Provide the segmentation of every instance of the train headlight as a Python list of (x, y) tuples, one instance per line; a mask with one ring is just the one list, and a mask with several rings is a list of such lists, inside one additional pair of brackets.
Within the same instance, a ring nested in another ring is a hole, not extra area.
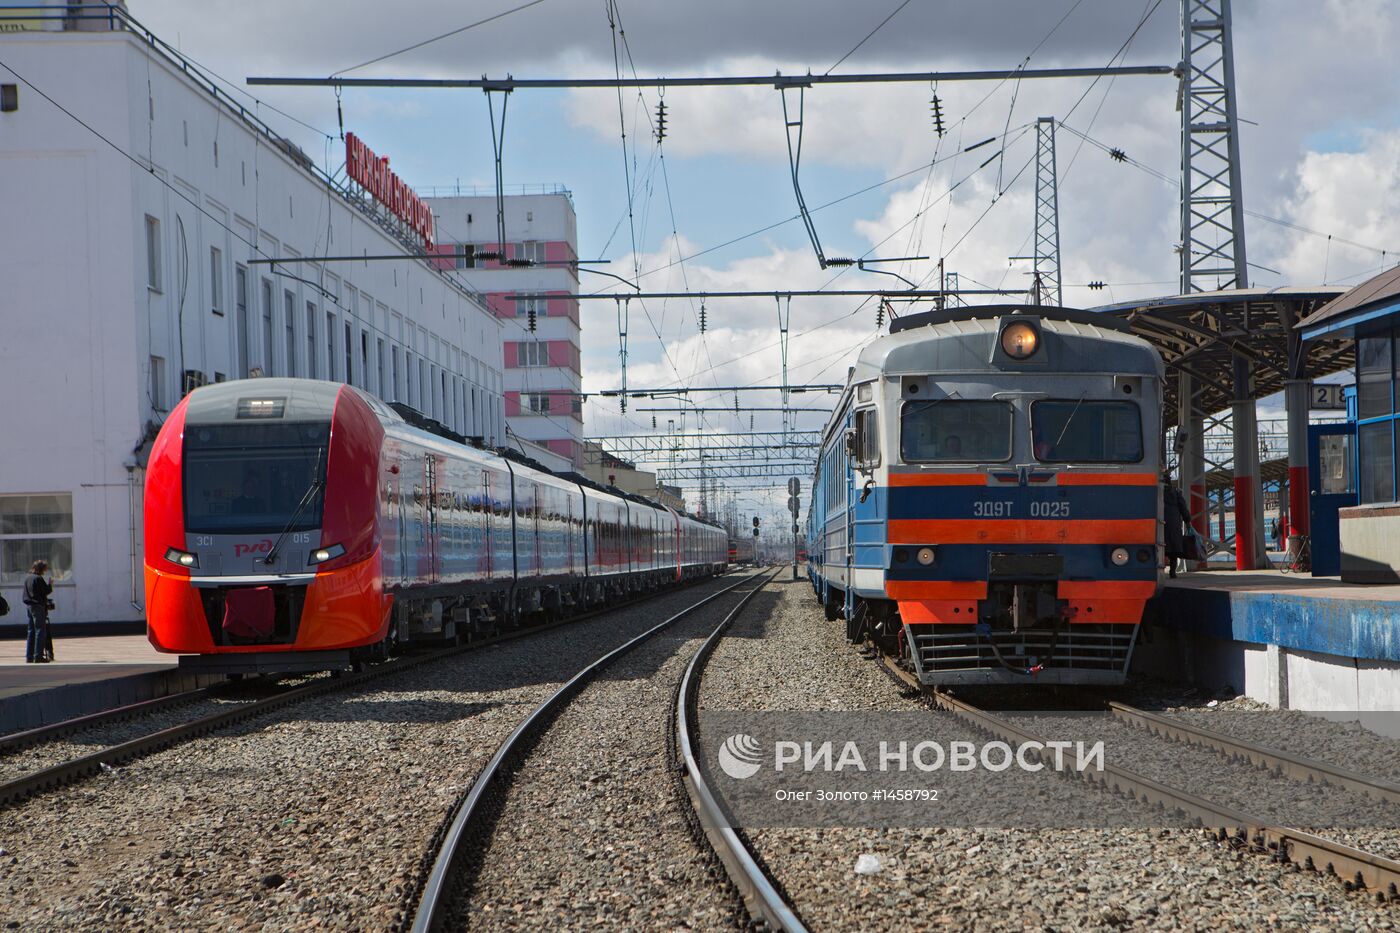
[(198, 569), (198, 557), (192, 553), (173, 548), (168, 548), (164, 559), (187, 569)]
[(1000, 342), (1003, 352), (1009, 357), (1016, 360), (1024, 360), (1035, 354), (1038, 349), (1040, 332), (1032, 325), (1024, 321), (1018, 321), (1007, 325), (1001, 331)]
[(1124, 547), (1118, 547), (1113, 549), (1110, 555), (1110, 559), (1115, 566), (1123, 566), (1127, 564), (1130, 558), (1129, 550)]
[(309, 563), (313, 565), (320, 564), (341, 556), (345, 553), (344, 547), (340, 544), (335, 544), (328, 547), (319, 548), (311, 552)]
[(919, 564), (925, 566), (929, 566), (933, 564), (935, 559), (935, 550), (931, 547), (926, 546), (919, 549), (916, 554), (916, 558)]

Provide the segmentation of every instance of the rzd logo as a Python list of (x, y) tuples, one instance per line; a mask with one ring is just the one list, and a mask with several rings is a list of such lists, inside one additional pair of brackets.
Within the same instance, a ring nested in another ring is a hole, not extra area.
[(724, 773), (735, 779), (745, 779), (753, 776), (760, 768), (760, 746), (758, 741), (749, 735), (740, 733), (730, 736), (723, 744), (718, 753), (719, 764)]
[(273, 541), (269, 538), (256, 543), (248, 544), (239, 543), (234, 545), (234, 554), (235, 558), (250, 554), (265, 554), (271, 551)]

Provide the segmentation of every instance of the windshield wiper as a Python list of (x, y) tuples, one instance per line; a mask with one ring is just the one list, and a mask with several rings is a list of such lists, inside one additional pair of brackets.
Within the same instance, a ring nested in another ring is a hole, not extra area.
[(312, 482), (308, 487), (293, 513), (263, 560), (264, 564), (271, 566), (287, 536), (291, 532), (316, 493), (324, 486), (324, 480), (321, 475), (321, 457), (325, 448), (318, 447)]
[(1053, 448), (1057, 449), (1064, 437), (1070, 425), (1086, 397), (1087, 391), (1080, 396), (1070, 414), (1066, 420), (1059, 435), (1054, 443)]

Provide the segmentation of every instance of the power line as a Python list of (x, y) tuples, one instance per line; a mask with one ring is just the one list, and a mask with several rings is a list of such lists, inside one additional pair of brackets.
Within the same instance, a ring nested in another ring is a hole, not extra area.
[(832, 71), (846, 60), (859, 49), (872, 37), (892, 19), (907, 6), (910, 0), (904, 0), (851, 49), (823, 73), (829, 75)]
[(544, 2), (544, 0), (530, 0), (523, 4), (464, 26), (439, 34), (406, 47), (390, 52), (367, 61), (332, 73), (332, 77), (354, 71), (430, 44), (491, 22)]

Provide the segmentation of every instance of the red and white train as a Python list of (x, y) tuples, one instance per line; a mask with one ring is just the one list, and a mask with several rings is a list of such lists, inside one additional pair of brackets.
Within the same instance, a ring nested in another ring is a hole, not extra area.
[(193, 390), (166, 419), (149, 458), (145, 491), (145, 569), (149, 641), (159, 650), (203, 656), (188, 666), (232, 672), (332, 669), (387, 654), (397, 641), (462, 638), (536, 618), (570, 614), (636, 592), (723, 571), (728, 563), (723, 529), (646, 500), (462, 443), (409, 409), (404, 414), (350, 385), (303, 379), (255, 379), (216, 384)]

